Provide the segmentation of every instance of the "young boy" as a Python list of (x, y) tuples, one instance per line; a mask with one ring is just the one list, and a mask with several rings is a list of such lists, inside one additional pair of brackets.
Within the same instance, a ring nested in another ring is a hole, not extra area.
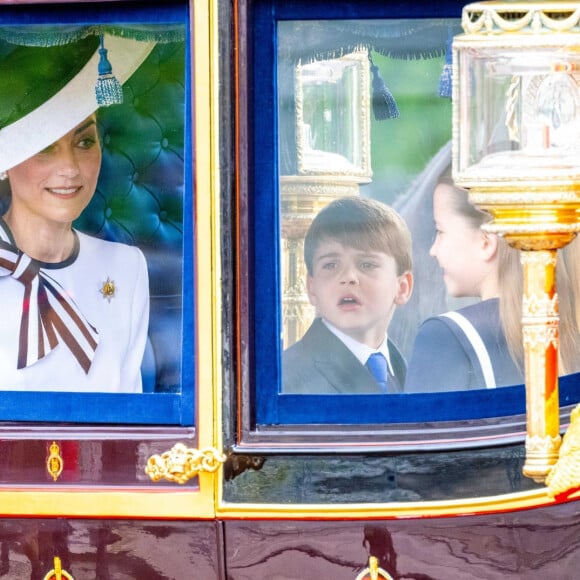
[(407, 364), (394, 344), (387, 337), (387, 330), (397, 305), (403, 305), (410, 299), (413, 285), (410, 231), (403, 219), (390, 207), (372, 199), (360, 197), (347, 197), (333, 201), (315, 217), (306, 235), (304, 247), (304, 256), (307, 269), (307, 290), (310, 302), (316, 309), (316, 318), (302, 339), (283, 352), (283, 393), (320, 394), (361, 394), (402, 392)]

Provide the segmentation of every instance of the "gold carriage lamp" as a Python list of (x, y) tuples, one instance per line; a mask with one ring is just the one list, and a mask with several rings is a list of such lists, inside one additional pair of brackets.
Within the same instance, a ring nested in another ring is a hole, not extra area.
[(469, 190), (471, 201), (492, 214), (493, 220), (488, 229), (503, 236), (513, 246), (520, 249), (524, 273), (523, 328), (524, 339), (527, 425), (525, 475), (543, 483), (558, 458), (560, 442), (558, 387), (558, 300), (556, 290), (556, 251), (570, 242), (579, 230), (580, 188), (580, 2), (474, 2), (463, 8), (462, 23), (464, 34), (454, 37), (453, 134), (453, 172), (455, 183)]

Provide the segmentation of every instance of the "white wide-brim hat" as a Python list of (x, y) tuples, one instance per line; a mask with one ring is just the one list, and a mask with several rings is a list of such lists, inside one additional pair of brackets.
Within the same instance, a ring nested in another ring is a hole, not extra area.
[[(99, 65), (101, 57), (98, 38), (86, 52), (87, 43), (83, 43), (84, 51), (77, 50), (77, 54), (82, 54), (77, 61), (67, 61), (62, 46), (56, 51), (61, 61), (53, 64), (49, 60), (52, 54), (51, 49), (33, 48), (19, 46), (7, 55), (0, 55), (0, 172), (4, 172), (33, 156), (59, 139), (96, 111), (101, 105), (97, 100), (95, 88), (99, 77)], [(157, 42), (137, 40), (104, 34), (101, 39), (114, 76), (121, 85), (130, 78), (148, 56)], [(81, 43), (69, 43), (70, 51), (74, 51)], [(26, 67), (34, 69), (35, 59), (39, 60), (37, 70), (25, 71)], [(59, 75), (65, 80), (51, 79), (50, 75)], [(35, 51), (34, 56), (30, 58), (31, 51)]]

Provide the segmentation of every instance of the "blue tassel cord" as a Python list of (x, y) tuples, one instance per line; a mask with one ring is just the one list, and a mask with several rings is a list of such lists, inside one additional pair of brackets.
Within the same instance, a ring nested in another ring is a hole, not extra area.
[(375, 65), (369, 51), (369, 58), (371, 67), (372, 79), (372, 105), (374, 117), (377, 121), (398, 118), (400, 114), (394, 97), (389, 90), (381, 76), (379, 68)]
[(446, 46), (445, 59), (445, 63), (439, 79), (439, 96), (445, 98), (452, 98), (452, 41), (453, 37), (450, 31)]
[(99, 50), (100, 58), (98, 69), (99, 74), (95, 88), (97, 103), (100, 106), (107, 106), (123, 103), (123, 92), (122, 87), (118, 80), (114, 75), (112, 71), (112, 67), (107, 57), (107, 51), (104, 46), (104, 40), (101, 34), (100, 41), (100, 46)]

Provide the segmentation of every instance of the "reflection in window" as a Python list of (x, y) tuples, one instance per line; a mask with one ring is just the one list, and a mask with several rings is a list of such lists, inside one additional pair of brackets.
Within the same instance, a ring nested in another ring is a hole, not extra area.
[[(292, 21), (278, 23), (278, 70), (282, 220), (283, 308), (284, 349), (302, 338), (317, 315), (308, 298), (302, 243), (308, 226), (321, 209), (337, 198), (355, 196), (374, 199), (392, 206), (408, 222), (413, 239), (414, 291), (408, 304), (397, 307), (388, 335), (403, 360), (409, 358), (415, 334), (421, 320), (455, 306), (455, 301), (447, 295), (441, 274), (434, 260), (427, 255), (434, 231), (430, 200), (434, 182), (429, 180), (450, 161), (451, 115), (450, 93), (440, 96), (441, 80), (449, 71), (449, 40), (460, 28), (455, 20), (363, 20), (359, 21)], [(357, 358), (363, 363), (364, 349)], [(381, 114), (381, 107), (393, 112)], [(393, 370), (394, 362), (389, 359), (389, 369)], [(423, 172), (421, 183), (416, 179)]]
[[(405, 392), (480, 389), (520, 384), (524, 381), (521, 327), (521, 270), (518, 253), (499, 238), (480, 229), (490, 218), (469, 204), (466, 194), (453, 188), (451, 174), (450, 38), (461, 31), (457, 20), (279, 21), (278, 25), (278, 107), (282, 225), (282, 281), (283, 349), (291, 348), (324, 318), (317, 297), (312, 296), (313, 277), (304, 264), (304, 237), (313, 219), (335, 199), (354, 196), (378, 200), (393, 207), (408, 224), (413, 242), (413, 291), (408, 303), (400, 300), (388, 329), (388, 341), (408, 364)], [(577, 244), (572, 244), (560, 256), (561, 332), (561, 374), (579, 371), (576, 355), (579, 349), (574, 286)], [(338, 359), (354, 354), (363, 365), (368, 353), (347, 326), (338, 328), (330, 322), (331, 337), (349, 348)], [(358, 294), (350, 292), (340, 307), (352, 313), (357, 307)], [(318, 364), (331, 372), (332, 363), (318, 355)], [(393, 355), (386, 352), (388, 370), (393, 372)], [(380, 340), (365, 347), (380, 349)], [(393, 113), (380, 114), (380, 107)], [(300, 365), (292, 357), (292, 368)], [(312, 344), (306, 351), (313, 355)]]
[(297, 64), (295, 71), (297, 168), (299, 175), (341, 174), (364, 177), (370, 177), (369, 124), (368, 111), (352, 105), (367, 100), (369, 77), (367, 52), (359, 50), (340, 58), (313, 62), (308, 64)]

